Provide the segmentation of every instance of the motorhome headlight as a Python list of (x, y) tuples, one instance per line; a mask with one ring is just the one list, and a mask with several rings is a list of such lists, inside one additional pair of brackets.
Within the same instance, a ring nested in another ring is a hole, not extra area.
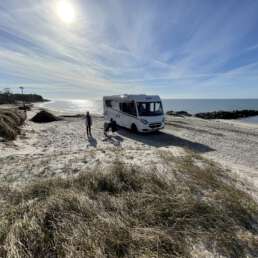
[(148, 125), (148, 121), (144, 119), (139, 120), (144, 124), (146, 125), (147, 123)]

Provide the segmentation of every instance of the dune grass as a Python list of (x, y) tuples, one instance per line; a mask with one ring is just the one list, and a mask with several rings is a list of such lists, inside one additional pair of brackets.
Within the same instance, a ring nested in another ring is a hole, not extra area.
[(0, 109), (0, 137), (2, 137), (7, 140), (14, 140), (16, 137), (20, 132), (19, 126), (21, 126), (25, 120), (26, 118), (26, 116), (24, 112), (16, 110), (17, 109)]
[(4, 186), (0, 187), (0, 257), (137, 257), (192, 257), (194, 247), (201, 245), (211, 253), (223, 255), (227, 257), (257, 257), (257, 239), (258, 207), (249, 195), (237, 189), (224, 174), (222, 169), (211, 163), (202, 168), (196, 165), (197, 158), (191, 154), (182, 158), (177, 158), (164, 152), (160, 154), (163, 160), (168, 166), (168, 175), (161, 176), (157, 171), (145, 171), (141, 168), (135, 167), (128, 167), (118, 161), (109, 170), (97, 169), (83, 173), (75, 179), (54, 179), (28, 185), (24, 189), (16, 190)]

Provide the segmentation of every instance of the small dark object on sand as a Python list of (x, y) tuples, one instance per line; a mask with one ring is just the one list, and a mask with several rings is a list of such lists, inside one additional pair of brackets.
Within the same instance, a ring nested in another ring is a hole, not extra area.
[(60, 116), (63, 118), (83, 118), (86, 116), (83, 114), (76, 114), (74, 115), (66, 115)]
[(47, 123), (61, 120), (61, 119), (48, 112), (44, 110), (41, 111), (34, 116), (31, 120), (32, 121), (36, 123)]
[(23, 106), (18, 107), (19, 110), (30, 111), (31, 110), (31, 106), (27, 105)]

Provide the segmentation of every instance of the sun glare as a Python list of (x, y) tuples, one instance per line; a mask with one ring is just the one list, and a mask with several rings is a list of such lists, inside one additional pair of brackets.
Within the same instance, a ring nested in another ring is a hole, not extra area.
[(76, 17), (75, 9), (72, 3), (68, 0), (60, 0), (57, 4), (57, 13), (60, 19), (64, 22), (68, 24), (73, 23), (75, 21)]

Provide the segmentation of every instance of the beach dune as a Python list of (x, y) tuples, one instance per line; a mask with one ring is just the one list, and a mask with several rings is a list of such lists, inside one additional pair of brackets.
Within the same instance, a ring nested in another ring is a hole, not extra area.
[(258, 211), (258, 195), (256, 190), (258, 185), (258, 130), (257, 126), (230, 121), (213, 120), (209, 121), (197, 118), (167, 116), (166, 121), (166, 128), (162, 131), (150, 134), (136, 134), (121, 128), (109, 138), (103, 138), (103, 116), (93, 116), (93, 137), (87, 139), (84, 116), (63, 116), (61, 120), (43, 124), (35, 123), (30, 120), (40, 109), (34, 108), (29, 114), (20, 134), (15, 141), (0, 142), (0, 192), (4, 194), (8, 190), (8, 195), (2, 194), (0, 199), (1, 207), (1, 224), (4, 232), (0, 241), (0, 257), (26, 257), (25, 253), (32, 257), (50, 255), (57, 257), (60, 252), (66, 257), (97, 257), (106, 257), (107, 253), (112, 257), (126, 257), (126, 255), (137, 257), (172, 257), (176, 253), (175, 257), (256, 257), (258, 234), (256, 230)]

